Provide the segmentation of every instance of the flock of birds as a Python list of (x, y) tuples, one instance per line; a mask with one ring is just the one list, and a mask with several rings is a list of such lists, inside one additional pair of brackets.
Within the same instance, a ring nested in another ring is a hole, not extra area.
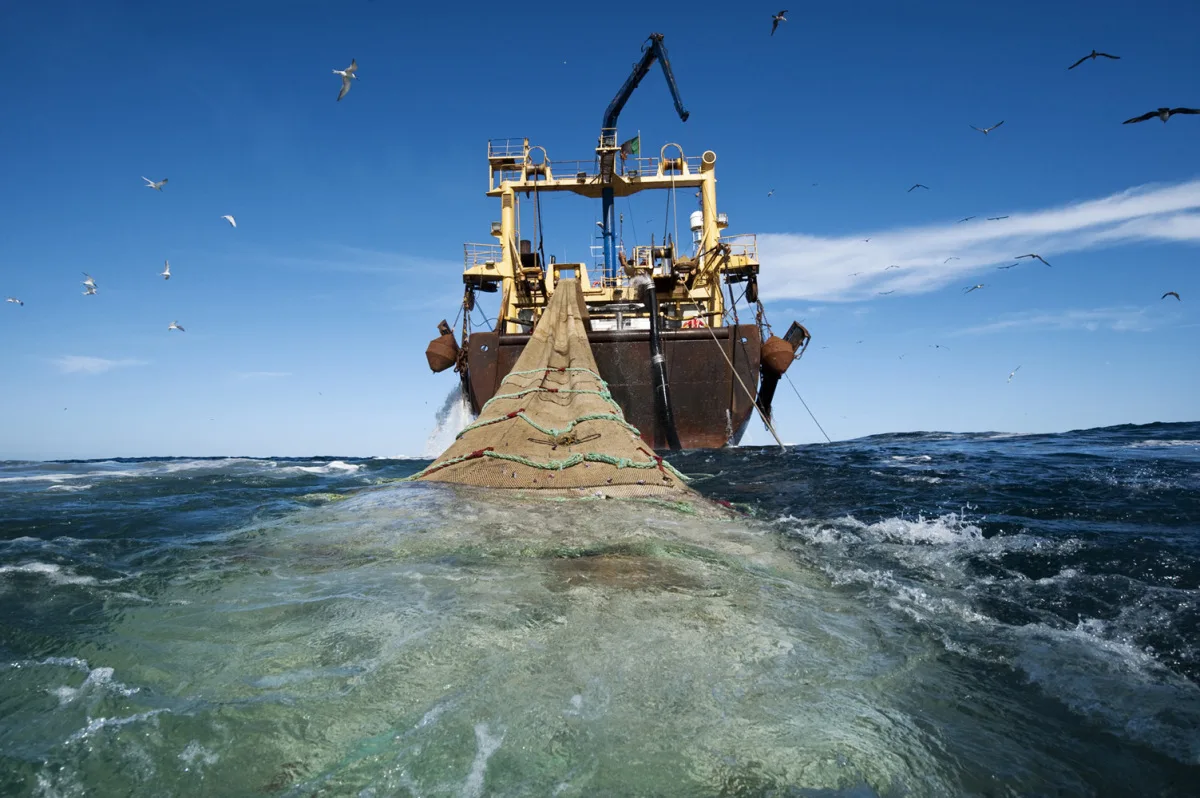
[[(342, 85), (336, 101), (341, 101), (350, 89), (351, 81), (358, 79), (356, 59), (352, 59), (351, 64), (343, 70), (335, 69), (331, 71), (342, 78)], [(98, 284), (90, 274), (83, 272), (85, 279), (82, 283), (84, 287), (83, 296), (95, 296), (98, 292)], [(142, 175), (144, 187), (152, 189), (161, 193), (169, 181), (166, 177), (156, 182)], [(164, 270), (158, 274), (165, 280), (170, 280), (171, 270), (169, 260), (164, 260)], [(233, 228), (237, 228), (236, 218), (232, 215), (227, 214), (220, 217)], [(185, 333), (185, 328), (175, 320), (167, 328), (168, 332), (175, 330)], [(6, 302), (21, 307), (25, 305), (24, 301), (16, 297), (11, 296), (6, 298)]]

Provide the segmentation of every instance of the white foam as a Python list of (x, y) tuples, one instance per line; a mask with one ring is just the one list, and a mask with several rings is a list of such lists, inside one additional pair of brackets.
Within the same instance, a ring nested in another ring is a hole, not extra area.
[(321, 466), (293, 466), (281, 468), (279, 472), (292, 472), (296, 471), (313, 474), (328, 474), (338, 472), (343, 472), (352, 473), (359, 470), (362, 466), (358, 464), (349, 464), (339, 460), (335, 460)]
[(500, 746), (504, 737), (503, 732), (498, 736), (490, 736), (487, 725), (479, 722), (474, 728), (477, 746), (477, 752), (469, 774), (461, 792), (462, 798), (479, 798), (483, 793), (483, 780), (488, 760)]
[(425, 459), (436, 458), (451, 445), (462, 430), (476, 418), (471, 411), (468, 399), (464, 396), (460, 386), (455, 385), (447, 395), (442, 406), (436, 414), (434, 427), (429, 436), (424, 447)]
[(178, 756), (178, 758), (190, 767), (195, 766), (197, 762), (203, 765), (212, 765), (217, 763), (219, 759), (219, 755), (205, 748), (196, 740), (192, 740), (188, 744)]
[(1161, 448), (1184, 447), (1200, 447), (1200, 440), (1147, 440), (1128, 444), (1127, 448)]
[(16, 566), (8, 565), (0, 566), (0, 575), (11, 573), (25, 573), (43, 575), (56, 584), (68, 584), (91, 585), (98, 584), (98, 580), (89, 576), (81, 576), (65, 570), (59, 565), (48, 563), (42, 563), (37, 561)]
[(123, 470), (121, 471), (97, 471), (75, 474), (44, 474), (14, 477), (0, 477), (0, 483), (16, 483), (45, 482), (60, 483), (73, 480), (101, 478), (126, 477), (140, 476), (145, 472)]
[(954, 545), (983, 540), (982, 530), (978, 526), (966, 522), (961, 515), (952, 513), (933, 519), (927, 519), (920, 515), (915, 521), (894, 517), (867, 525), (849, 515), (831, 522), (807, 522), (791, 516), (785, 516), (778, 520), (784, 523), (798, 523), (802, 525), (798, 531), (808, 540), (820, 543), (871, 542), (907, 544), (931, 544)]
[(86, 738), (106, 728), (120, 727), (126, 725), (148, 719), (168, 710), (164, 709), (156, 709), (124, 717), (104, 717), (91, 719), (86, 726), (73, 734), (68, 738), (67, 742), (75, 742)]

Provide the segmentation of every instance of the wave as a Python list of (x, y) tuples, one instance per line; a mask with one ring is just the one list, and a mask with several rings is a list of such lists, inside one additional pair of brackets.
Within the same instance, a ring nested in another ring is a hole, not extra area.
[(34, 574), (44, 576), (53, 583), (63, 585), (67, 584), (84, 585), (96, 585), (100, 582), (94, 577), (78, 575), (55, 564), (38, 562), (37, 561), (19, 565), (0, 565), (0, 576), (11, 573)]
[(363, 467), (358, 464), (349, 464), (339, 460), (335, 460), (320, 466), (290, 466), (279, 468), (280, 473), (299, 472), (324, 475), (338, 472), (351, 473), (358, 471)]

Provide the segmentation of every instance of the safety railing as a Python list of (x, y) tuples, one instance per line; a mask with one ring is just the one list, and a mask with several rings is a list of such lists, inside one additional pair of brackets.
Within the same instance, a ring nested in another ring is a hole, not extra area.
[(488, 158), (515, 158), (519, 160), (523, 160), (525, 156), (525, 138), (500, 138), (488, 140)]
[(494, 264), (503, 261), (503, 246), (498, 243), (464, 243), (464, 261), (466, 269), (485, 265), (489, 263)]
[(756, 262), (758, 258), (756, 234), (737, 234), (733, 235), (721, 236), (718, 240), (719, 244), (725, 245), (730, 255), (745, 257)]

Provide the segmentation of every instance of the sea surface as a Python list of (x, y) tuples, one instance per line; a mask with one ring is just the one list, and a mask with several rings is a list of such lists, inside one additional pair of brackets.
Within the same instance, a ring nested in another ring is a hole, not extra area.
[(429, 462), (416, 459), (168, 459), (0, 464), (0, 794), (24, 796), (850, 796), (1180, 796), (1200, 794), (1200, 423), (1116, 427), (1051, 435), (911, 433), (823, 445), (688, 452), (669, 456), (705, 499), (682, 503), (527, 497), (400, 481)]

